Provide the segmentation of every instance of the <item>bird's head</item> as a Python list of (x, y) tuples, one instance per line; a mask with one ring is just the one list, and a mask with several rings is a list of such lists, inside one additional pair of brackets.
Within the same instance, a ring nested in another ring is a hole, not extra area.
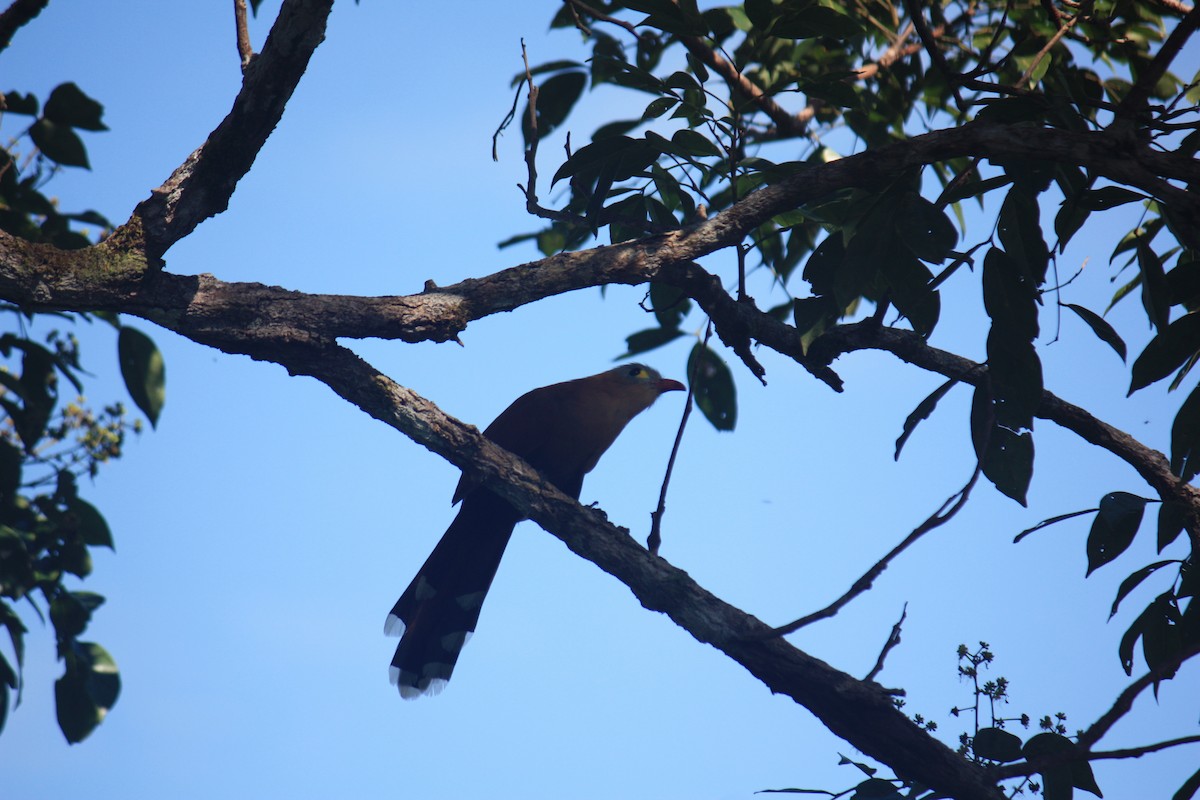
[(655, 396), (670, 391), (681, 391), (687, 388), (677, 380), (663, 378), (659, 372), (645, 365), (638, 363), (630, 363), (615, 368), (604, 374), (612, 380), (629, 386), (651, 388), (655, 390)]

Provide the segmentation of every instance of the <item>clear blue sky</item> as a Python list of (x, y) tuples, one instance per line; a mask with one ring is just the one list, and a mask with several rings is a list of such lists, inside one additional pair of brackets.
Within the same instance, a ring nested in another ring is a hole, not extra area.
[[(747, 798), (757, 789), (791, 786), (842, 791), (861, 777), (836, 761), (855, 753), (789, 700), (773, 696), (738, 666), (638, 604), (628, 591), (529, 522), (521, 525), (450, 687), (437, 698), (402, 703), (386, 679), (394, 642), (381, 634), (385, 615), (450, 520), (455, 469), (307, 379), (289, 378), (281, 368), (223, 354), (133, 320), (159, 342), (168, 363), (168, 401), (157, 431), (143, 435), (83, 493), (106, 514), (118, 543), (83, 587), (109, 596), (87, 634), (115, 655), (124, 687), (112, 715), (85, 744), (68, 748), (53, 721), (53, 636), (35, 623), (28, 640), (25, 697), (0, 738), (3, 800), (167, 798)], [(443, 285), (537, 257), (531, 249), (496, 250), (495, 242), (538, 226), (523, 213), (519, 132), (504, 137), (499, 165), (490, 160), (491, 134), (511, 104), (509, 78), (519, 70), (522, 36), (534, 63), (583, 55), (574, 32), (545, 33), (556, 3), (383, 3), (338, 3), (327, 35), (284, 118), (225, 212), (167, 253), (168, 270), (343, 294), (411, 294), (429, 278)], [(966, 390), (954, 390), (893, 463), (892, 448), (906, 414), (941, 381), (877, 354), (855, 354), (835, 364), (847, 385), (840, 396), (765, 350), (766, 389), (737, 366), (740, 412), (736, 434), (719, 434), (694, 419), (673, 482), (662, 554), (720, 596), (775, 625), (824, 606), (963, 483), (971, 469)], [(1136, 594), (1111, 624), (1104, 619), (1120, 578), (1155, 557), (1149, 528), (1120, 561), (1084, 581), (1086, 519), (1053, 527), (1016, 546), (1011, 537), (1045, 517), (1092, 506), (1108, 490), (1147, 491), (1130, 469), (1047, 423), (1037, 427), (1037, 464), (1028, 510), (983, 485), (953, 523), (928, 536), (840, 616), (792, 637), (798, 646), (859, 677), (868, 671), (905, 602), (909, 618), (880, 682), (908, 688), (908, 710), (938, 721), (948, 742), (967, 726), (946, 712), (972, 698), (955, 674), (957, 644), (990, 641), (1012, 686), (1011, 715), (1066, 713), (1071, 730), (1088, 726), (1127, 682), (1116, 657), (1117, 640), (1155, 588)], [(2, 55), (4, 86), (44, 95), (68, 79), (105, 103), (109, 133), (86, 135), (93, 171), (67, 173), (50, 187), (70, 211), (91, 206), (118, 222), (173, 170), (225, 114), (240, 83), (230, 4), (54, 3)], [(636, 289), (580, 292), (471, 324), (460, 346), (364, 341), (352, 346), (390, 376), (480, 427), (527, 388), (607, 369), (630, 332), (648, 326)], [(1042, 321), (1047, 387), (1158, 448), (1165, 448), (1178, 400), (1158, 385), (1124, 401), (1128, 378), (1117, 357), (1073, 318), (1045, 314)], [(683, 398), (670, 394), (633, 424), (585, 483), (583, 497), (644, 538)], [(1148, 695), (1102, 745), (1104, 749), (1195, 733), (1200, 685), (1194, 664), (1153, 699)], [(1166, 796), (1195, 768), (1197, 749), (1095, 768), (1106, 798)], [(964, 273), (949, 286), (935, 344), (977, 359), (985, 349), (976, 279)], [(1101, 311), (1111, 293), (1111, 228), (1083, 233), (1059, 263), (1067, 274), (1091, 259), (1066, 298)], [(120, 398), (113, 333), (104, 325), (83, 333), (94, 403)], [(579, 142), (603, 119), (636, 116), (644, 100), (606, 92), (572, 124)], [(1133, 298), (1110, 315), (1138, 353), (1149, 331)], [(647, 359), (667, 375), (682, 378), (689, 342), (680, 341)], [(258, 48), (279, 4), (266, 3), (252, 30)]]

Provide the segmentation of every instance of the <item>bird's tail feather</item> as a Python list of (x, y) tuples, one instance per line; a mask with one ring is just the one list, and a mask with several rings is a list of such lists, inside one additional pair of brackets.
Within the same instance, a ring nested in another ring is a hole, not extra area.
[(390, 667), (390, 678), (405, 699), (439, 692), (451, 675), (462, 647), (475, 629), (485, 599), (519, 515), (505, 500), (485, 489), (477, 489), (465, 499), (458, 514), (415, 578), (399, 599), (387, 617), (384, 633), (402, 636)]

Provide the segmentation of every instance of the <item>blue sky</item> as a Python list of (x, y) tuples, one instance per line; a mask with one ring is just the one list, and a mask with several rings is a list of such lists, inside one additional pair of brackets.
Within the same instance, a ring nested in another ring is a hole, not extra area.
[[(628, 591), (530, 523), (521, 524), (452, 684), (440, 697), (402, 703), (386, 679), (394, 642), (381, 635), (385, 615), (448, 523), (457, 470), (307, 379), (288, 377), (282, 368), (219, 353), (137, 320), (166, 355), (169, 399), (160, 422), (82, 492), (106, 514), (118, 545), (83, 586), (109, 597), (87, 633), (115, 655), (124, 691), (108, 721), (84, 744), (68, 748), (53, 721), (53, 636), (35, 623), (28, 641), (25, 698), (0, 737), (5, 800), (69, 797), (509, 797), (747, 798), (757, 789), (791, 786), (843, 790), (861, 777), (836, 761), (854, 752), (788, 699), (775, 697), (735, 664), (637, 603)], [(282, 122), (223, 213), (167, 253), (167, 269), (317, 292), (402, 295), (536, 258), (532, 249), (496, 250), (495, 242), (539, 226), (523, 212), (519, 133), (502, 139), (500, 164), (491, 162), (491, 134), (509, 107), (523, 37), (534, 63), (584, 55), (573, 32), (546, 32), (555, 3), (337, 4), (328, 33)], [(892, 447), (906, 414), (941, 381), (880, 354), (858, 353), (835, 364), (847, 387), (840, 396), (766, 350), (767, 388), (738, 367), (739, 429), (722, 435), (693, 418), (671, 489), (662, 554), (719, 596), (776, 625), (825, 605), (963, 484), (972, 469), (965, 389), (953, 391), (893, 462)], [(1070, 729), (1088, 726), (1127, 682), (1116, 657), (1116, 642), (1154, 588), (1136, 594), (1111, 624), (1106, 611), (1123, 575), (1155, 558), (1150, 528), (1121, 560), (1084, 581), (1086, 520), (1059, 524), (1013, 546), (1012, 536), (1046, 517), (1092, 506), (1108, 490), (1146, 491), (1132, 470), (1044, 422), (1028, 510), (983, 485), (954, 522), (926, 537), (847, 610), (792, 637), (797, 646), (855, 675), (866, 674), (905, 602), (909, 618), (880, 682), (908, 689), (908, 709), (938, 721), (947, 742), (966, 726), (946, 712), (972, 698), (956, 675), (955, 647), (987, 639), (1012, 687), (1011, 715), (1067, 713)], [(67, 172), (50, 187), (68, 209), (95, 208), (119, 222), (199, 144), (226, 112), (240, 82), (229, 4), (53, 3), (3, 53), (4, 85), (43, 95), (69, 79), (104, 103), (110, 132), (86, 136), (93, 170)], [(481, 428), (525, 389), (607, 369), (629, 333), (649, 325), (634, 288), (579, 292), (471, 324), (460, 346), (364, 341), (351, 346), (391, 377)], [(1042, 316), (1047, 387), (1161, 450), (1178, 400), (1158, 385), (1125, 400), (1128, 372), (1075, 318)], [(634, 422), (585, 483), (582, 496), (644, 539), (683, 399), (670, 394)], [(1196, 733), (1198, 682), (1194, 666), (1137, 708), (1100, 746), (1110, 748)], [(1095, 768), (1106, 797), (1166, 796), (1194, 769), (1196, 749)], [(1083, 232), (1059, 262), (1065, 273), (1088, 264), (1065, 298), (1101, 311), (1111, 295), (1111, 227)], [(976, 359), (985, 349), (976, 278), (964, 273), (949, 286), (934, 344)], [(121, 398), (111, 329), (82, 331), (92, 400)], [(604, 92), (570, 124), (578, 141), (603, 120), (639, 114), (643, 99)], [(1133, 297), (1109, 315), (1137, 354), (1149, 333)], [(682, 378), (689, 339), (647, 356), (665, 375)], [(259, 47), (278, 3), (266, 3), (252, 30)], [(764, 279), (753, 286), (763, 305), (775, 302)], [(971, 220), (968, 235), (985, 236), (985, 222)]]

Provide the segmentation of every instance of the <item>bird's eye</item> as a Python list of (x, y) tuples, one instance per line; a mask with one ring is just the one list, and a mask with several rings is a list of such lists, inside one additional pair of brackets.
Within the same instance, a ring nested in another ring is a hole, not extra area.
[(631, 365), (628, 369), (627, 375), (632, 378), (639, 378), (644, 377), (646, 373), (645, 368), (640, 365)]

